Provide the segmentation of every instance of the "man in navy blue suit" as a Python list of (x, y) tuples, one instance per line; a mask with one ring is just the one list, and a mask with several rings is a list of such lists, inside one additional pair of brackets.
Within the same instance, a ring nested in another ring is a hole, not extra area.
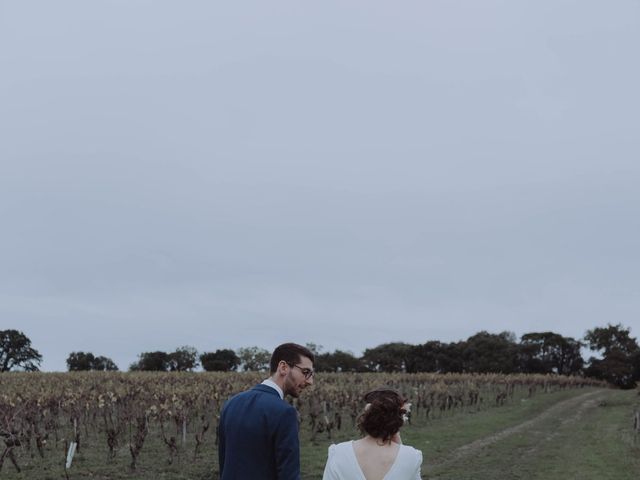
[(220, 417), (218, 455), (219, 453), (220, 480), (300, 480), (300, 459), (298, 429), (298, 418), (296, 409), (284, 400), (285, 394), (297, 398), (304, 389), (313, 384), (313, 364), (315, 360), (313, 353), (306, 348), (294, 343), (286, 343), (277, 347), (273, 352), (270, 363), (270, 377), (258, 385), (231, 398), (224, 406)]

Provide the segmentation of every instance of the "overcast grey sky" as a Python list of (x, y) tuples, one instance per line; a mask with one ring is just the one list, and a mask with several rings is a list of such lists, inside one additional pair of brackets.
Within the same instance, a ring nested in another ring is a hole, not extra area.
[(82, 350), (109, 356), (124, 370), (142, 352), (191, 344), (201, 351), (256, 345), (270, 349), (282, 341), (310, 342), (355, 352), (389, 341), (461, 340), (481, 330), (522, 333), (549, 330), (577, 338), (595, 326), (621, 322), (640, 336), (640, 134), (640, 2), (636, 0), (474, 0), (274, 2), (141, 1), (0, 1), (0, 327), (21, 329), (44, 356), (44, 370), (64, 370), (68, 352)]

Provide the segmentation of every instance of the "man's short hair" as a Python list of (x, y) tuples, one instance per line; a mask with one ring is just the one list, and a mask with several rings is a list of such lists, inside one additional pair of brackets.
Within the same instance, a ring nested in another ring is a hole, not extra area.
[(298, 344), (292, 343), (285, 343), (280, 345), (273, 351), (270, 362), (270, 373), (273, 374), (277, 371), (278, 365), (281, 361), (285, 361), (288, 365), (296, 364), (300, 362), (302, 356), (309, 358), (313, 364), (315, 361), (315, 355), (307, 348)]

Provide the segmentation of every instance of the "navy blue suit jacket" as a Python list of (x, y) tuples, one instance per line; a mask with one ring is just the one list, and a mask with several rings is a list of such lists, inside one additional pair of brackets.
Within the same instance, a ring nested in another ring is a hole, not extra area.
[(222, 409), (219, 426), (219, 442), (218, 449), (221, 480), (300, 480), (300, 470), (298, 426), (297, 410), (279, 397), (278, 391), (271, 387), (260, 384), (229, 399)]

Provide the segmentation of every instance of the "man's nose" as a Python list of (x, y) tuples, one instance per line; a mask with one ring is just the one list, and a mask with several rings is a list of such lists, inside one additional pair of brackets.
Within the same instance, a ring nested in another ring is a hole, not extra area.
[(314, 381), (314, 376), (312, 376), (307, 379), (306, 378), (306, 383), (309, 385), (313, 385)]

